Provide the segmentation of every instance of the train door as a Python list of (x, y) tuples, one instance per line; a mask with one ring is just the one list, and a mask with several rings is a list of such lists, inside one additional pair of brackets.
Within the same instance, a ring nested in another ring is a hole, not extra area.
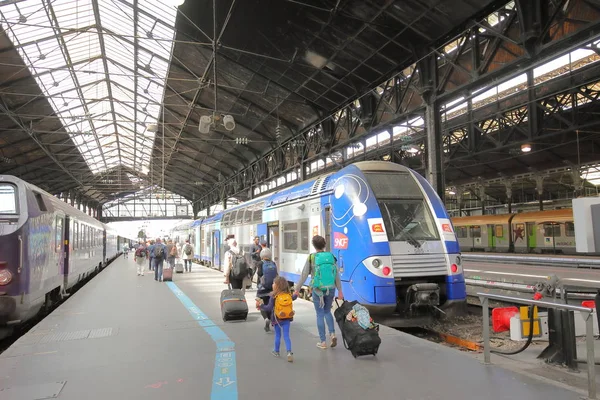
[(331, 206), (327, 204), (324, 208), (323, 215), (324, 239), (325, 237), (326, 243), (326, 251), (331, 251), (331, 216)]
[[(103, 269), (106, 265), (106, 261), (108, 259), (106, 258), (107, 252), (107, 234), (106, 230), (103, 230), (102, 233), (102, 244), (103, 248), (102, 253), (102, 267)], [(74, 238), (75, 240), (77, 239), (75, 238)]]
[(276, 264), (279, 260), (279, 246), (280, 242), (279, 237), (279, 223), (268, 224), (268, 245), (272, 252), (273, 260)]
[(527, 251), (530, 252), (534, 251), (536, 247), (536, 227), (534, 222), (527, 222), (526, 224), (527, 238)]
[(488, 244), (488, 248), (491, 250), (495, 250), (496, 244), (496, 237), (495, 233), (494, 226), (493, 224), (488, 224), (487, 227)]
[(218, 231), (213, 231), (212, 233), (211, 260), (212, 267), (220, 269), (220, 256), (219, 252), (220, 248), (220, 232)]
[(64, 238), (63, 242), (64, 252), (64, 266), (63, 264), (64, 275), (67, 276), (69, 275), (69, 257), (70, 253), (69, 249), (70, 245), (70, 217), (65, 215), (64, 230)]

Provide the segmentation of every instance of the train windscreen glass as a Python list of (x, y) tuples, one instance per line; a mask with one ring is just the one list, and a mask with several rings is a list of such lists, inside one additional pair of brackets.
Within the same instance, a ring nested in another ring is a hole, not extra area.
[(389, 241), (406, 241), (410, 243), (421, 240), (439, 240), (439, 235), (427, 203), (419, 187), (409, 173), (366, 173), (366, 178), (374, 193), (380, 208)]
[(5, 183), (0, 183), (0, 214), (17, 214), (17, 208), (16, 189), (14, 185)]

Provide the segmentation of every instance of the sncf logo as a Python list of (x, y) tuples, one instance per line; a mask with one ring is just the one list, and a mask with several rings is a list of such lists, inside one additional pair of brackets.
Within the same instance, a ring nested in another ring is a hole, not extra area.
[(334, 232), (334, 248), (337, 249), (347, 249), (348, 247), (349, 240), (347, 236), (339, 232)]
[(384, 232), (383, 227), (384, 226), (380, 223), (376, 223), (371, 226), (372, 232), (378, 233), (382, 233)]
[(442, 224), (442, 228), (444, 232), (447, 232), (452, 233), (452, 229), (450, 224)]

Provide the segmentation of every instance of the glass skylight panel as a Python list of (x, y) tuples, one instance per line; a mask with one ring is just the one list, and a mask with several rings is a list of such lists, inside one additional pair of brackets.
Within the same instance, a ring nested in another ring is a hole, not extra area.
[[(98, 0), (100, 16), (95, 15), (92, 0), (54, 0), (48, 3), (41, 0), (25, 0), (16, 4), (0, 4), (0, 22), (20, 54), (92, 171), (96, 173), (121, 165), (148, 172), (155, 135), (146, 133), (146, 124), (157, 122), (164, 93), (164, 85), (172, 50), (177, 9), (158, 0), (140, 1), (137, 18), (138, 28), (138, 86), (134, 85), (134, 10), (131, 2), (108, 0)], [(101, 47), (99, 34), (103, 35), (105, 49)], [(20, 18), (26, 18), (26, 23), (20, 23)], [(98, 140), (88, 133), (98, 134)], [(107, 72), (104, 60), (100, 57), (106, 57)], [(109, 86), (113, 98), (109, 98)], [(97, 26), (103, 28), (98, 33)], [(138, 108), (137, 116), (133, 109)]]

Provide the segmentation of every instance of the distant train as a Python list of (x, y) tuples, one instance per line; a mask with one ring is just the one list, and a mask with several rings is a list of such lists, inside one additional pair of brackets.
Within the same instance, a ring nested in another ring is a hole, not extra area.
[(97, 220), (33, 185), (13, 176), (0, 175), (0, 337), (10, 334), (13, 327), (26, 321), (34, 316), (44, 307), (48, 308), (88, 278), (97, 273), (119, 254), (125, 242), (129, 243), (129, 239), (118, 236), (116, 232)]
[(176, 235), (189, 237), (195, 245), (198, 261), (222, 271), (224, 237), (232, 234), (247, 255), (255, 235), (267, 241), (280, 268), (281, 274), (291, 282), (297, 282), (308, 254), (313, 251), (311, 240), (314, 235), (326, 237), (328, 249), (338, 258), (344, 295), (349, 300), (358, 300), (376, 315), (390, 316), (399, 315), (409, 322), (412, 318), (435, 315), (438, 307), (449, 315), (463, 313), (466, 303), (466, 290), (457, 240), (448, 215), (440, 199), (427, 181), (414, 171), (395, 163), (370, 161), (353, 164), (333, 173), (321, 176), (244, 203), (209, 217), (178, 227)]
[(530, 253), (576, 254), (575, 231), (573, 212), (571, 208), (566, 208), (555, 210), (506, 214), (462, 217), (451, 218), (462, 252), (476, 251)]

